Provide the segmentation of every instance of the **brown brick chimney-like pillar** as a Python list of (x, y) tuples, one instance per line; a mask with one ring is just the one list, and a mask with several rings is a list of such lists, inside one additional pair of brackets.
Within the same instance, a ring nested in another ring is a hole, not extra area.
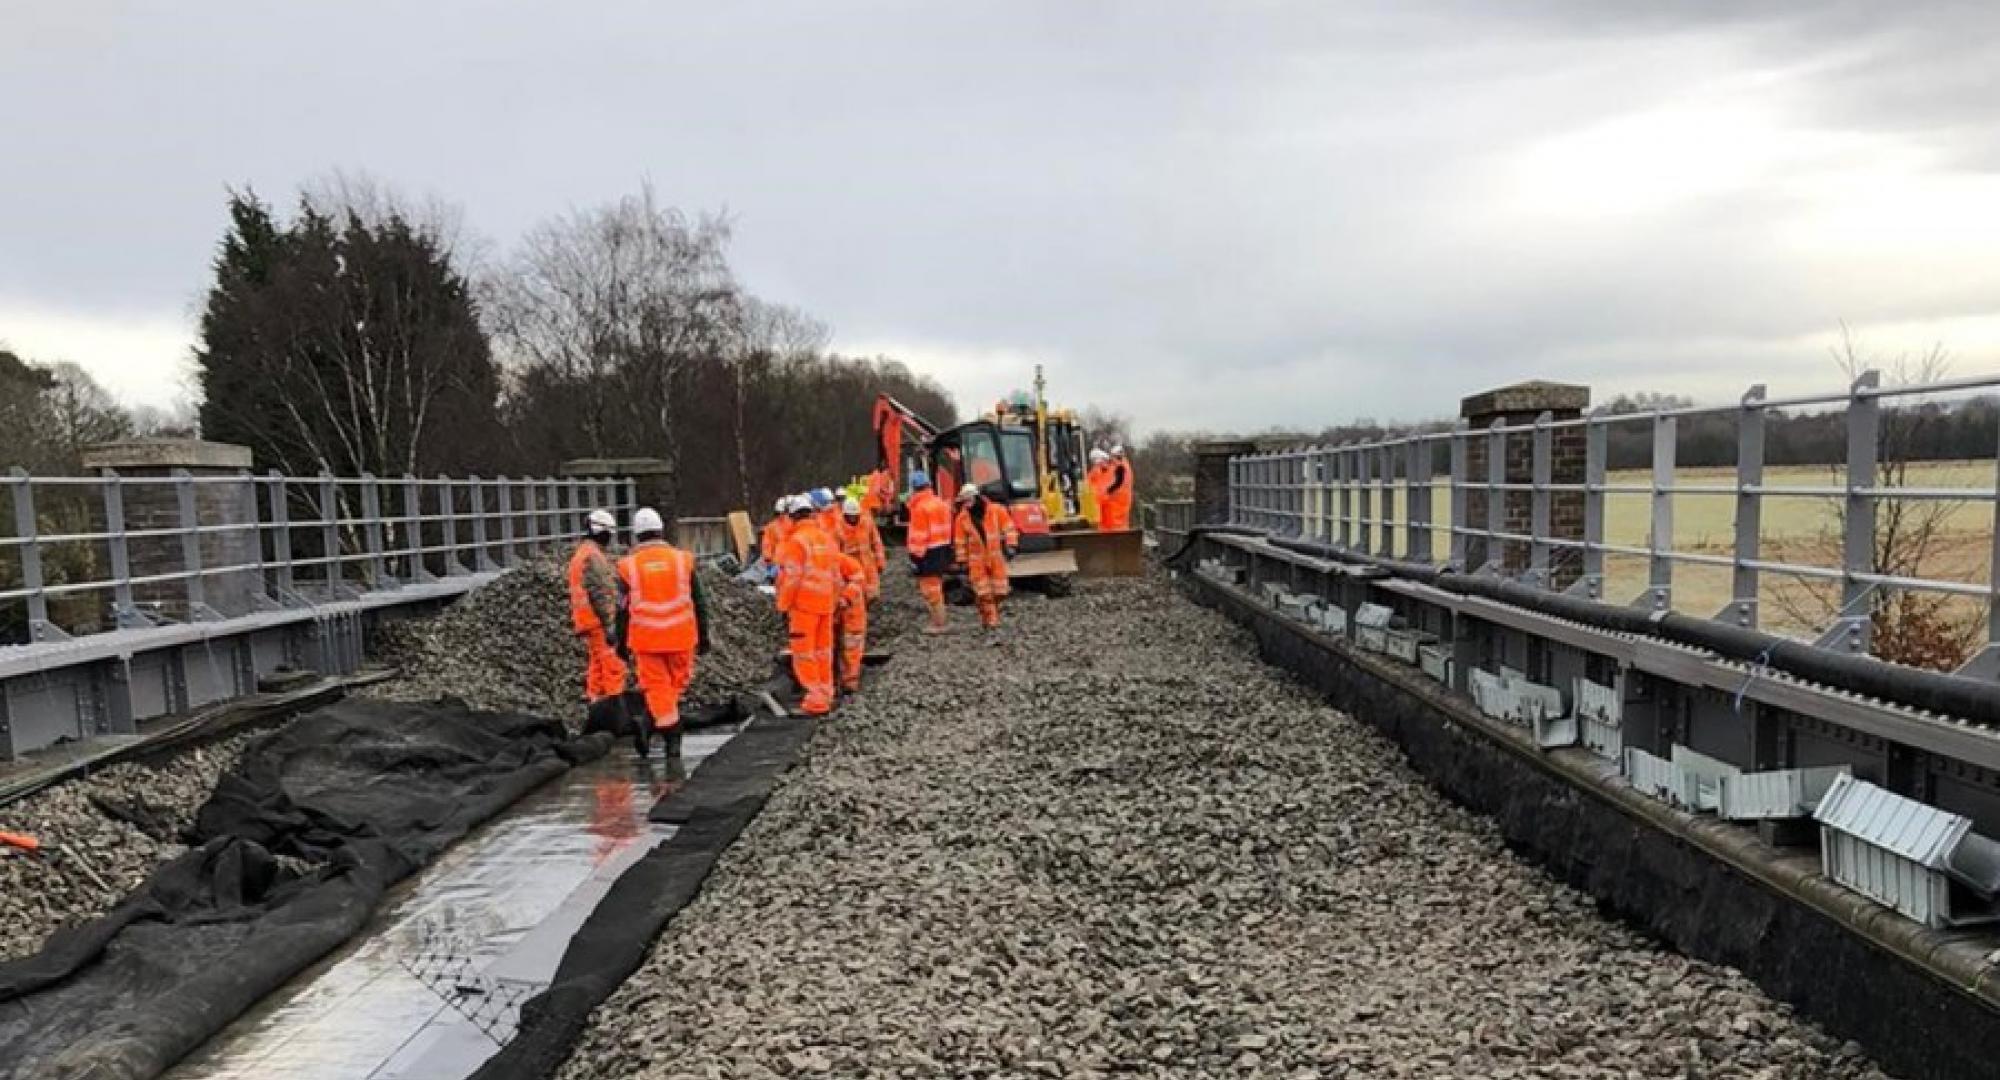
[[(1530, 427), (1544, 412), (1555, 422), (1580, 418), (1589, 406), (1589, 387), (1533, 380), (1464, 397), (1460, 416), (1468, 423), (1467, 470), (1457, 481), (1481, 486), (1489, 482), (1489, 428), (1497, 421), (1508, 427)], [(1586, 478), (1586, 435), (1583, 426), (1559, 427), (1550, 432), (1550, 483), (1580, 485)], [(1505, 574), (1518, 577), (1531, 569), (1531, 550), (1527, 543), (1492, 541), (1485, 537), (1466, 537), (1466, 569), (1473, 570), (1496, 561)], [(1579, 541), (1584, 537), (1584, 497), (1580, 491), (1551, 492), (1548, 536)], [(1526, 430), (1506, 434), (1502, 451), (1503, 483), (1527, 485), (1534, 482), (1534, 432)], [(1500, 531), (1525, 537), (1533, 528), (1533, 492), (1522, 490), (1494, 493), (1503, 500)], [(1565, 589), (1582, 574), (1582, 553), (1576, 548), (1555, 547), (1550, 552), (1551, 587)], [(1476, 485), (1466, 491), (1466, 527), (1485, 529), (1488, 521), (1488, 491)]]
[(1229, 459), (1255, 452), (1255, 443), (1245, 441), (1212, 441), (1197, 444), (1194, 450), (1196, 460), (1194, 472), (1194, 524), (1206, 525), (1227, 523), (1229, 518)]

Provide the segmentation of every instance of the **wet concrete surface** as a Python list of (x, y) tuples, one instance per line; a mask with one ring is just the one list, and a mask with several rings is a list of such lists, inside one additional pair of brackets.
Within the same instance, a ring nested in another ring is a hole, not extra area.
[(573, 768), (461, 842), (434, 864), (397, 888), (362, 933), (210, 1041), (168, 1074), (169, 1080), (250, 1080), (276, 1076), (297, 1080), (445, 1080), (470, 1074), (514, 1033), (520, 1003), (545, 988), (574, 932), (623, 870), (675, 830), (646, 822), (647, 811), (738, 730), (728, 726), (687, 735), (682, 769), (669, 770), (657, 756), (641, 765), (624, 743), (596, 762)]

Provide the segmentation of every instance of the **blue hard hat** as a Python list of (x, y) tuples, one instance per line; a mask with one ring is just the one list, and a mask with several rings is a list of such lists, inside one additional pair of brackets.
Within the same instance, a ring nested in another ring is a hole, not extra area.
[(834, 504), (834, 497), (830, 489), (823, 487), (812, 490), (811, 495), (812, 503), (815, 509), (823, 509)]
[(927, 472), (919, 468), (911, 473), (909, 482), (912, 489), (920, 489), (927, 488), (932, 484)]

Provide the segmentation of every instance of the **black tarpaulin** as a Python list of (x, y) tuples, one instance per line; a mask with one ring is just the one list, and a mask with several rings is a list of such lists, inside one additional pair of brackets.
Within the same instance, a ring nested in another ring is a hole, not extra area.
[[(192, 851), (158, 869), (132, 896), (105, 917), (55, 933), (39, 953), (0, 966), (0, 1076), (137, 1080), (154, 1077), (363, 925), (389, 885), (424, 865), (460, 836), (580, 758), (603, 752), (605, 738), (569, 741), (558, 723), (517, 714), (474, 712), (460, 703), (408, 704), (356, 699), (317, 710), (254, 742), (196, 817)], [(312, 861), (305, 874), (285, 867), (272, 853)]]

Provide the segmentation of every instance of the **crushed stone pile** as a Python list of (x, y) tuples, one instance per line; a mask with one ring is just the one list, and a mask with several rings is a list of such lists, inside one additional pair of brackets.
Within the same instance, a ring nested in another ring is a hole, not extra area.
[(1150, 581), (1082, 585), (1068, 600), (1012, 599), (1003, 631), (990, 639), (955, 610), (955, 633), (936, 639), (910, 634), (863, 696), (822, 725), (806, 755), (638, 971), (597, 1014), (561, 1075), (569, 1080), (729, 1076), (1146, 1076), (1680, 1078), (1702, 1076), (1853, 1079), (1882, 1077), (1856, 1046), (1827, 1037), (1733, 970), (1682, 957), (1598, 913), (1593, 901), (1510, 854), (1494, 828), (1427, 787), (1387, 741), (1257, 660), (1245, 634)]
[[(400, 669), (399, 676), (368, 691), (391, 700), (429, 700), (441, 696), (459, 697), (475, 708), (517, 710), (575, 723), (581, 720), (584, 649), (571, 631), (565, 557), (548, 556), (526, 562), (458, 600), (434, 617), (389, 625), (378, 636), (379, 659)], [(769, 598), (705, 566), (700, 571), (710, 610), (711, 652), (697, 663), (695, 678), (683, 700), (690, 706), (713, 704), (762, 683), (772, 673), (772, 655), (785, 644), (784, 630)]]
[(35, 952), (47, 935), (64, 924), (95, 918), (109, 911), (160, 864), (185, 852), (180, 837), (223, 773), (233, 768), (255, 732), (243, 731), (185, 751), (160, 764), (120, 764), (46, 790), (0, 808), (0, 827), (28, 834), (63, 849), (46, 858), (0, 849), (0, 961)]

